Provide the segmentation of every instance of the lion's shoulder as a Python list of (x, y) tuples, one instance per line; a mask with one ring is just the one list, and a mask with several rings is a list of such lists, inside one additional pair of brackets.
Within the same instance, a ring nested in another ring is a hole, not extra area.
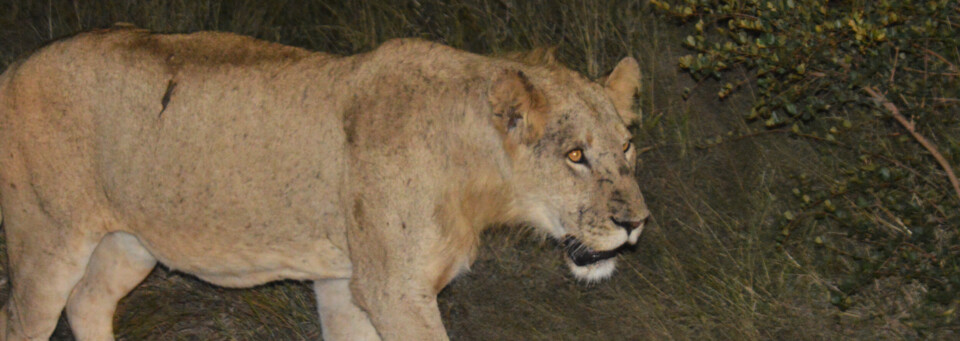
[(439, 43), (416, 38), (396, 38), (384, 42), (370, 53), (374, 57), (375, 63), (385, 63), (390, 64), (399, 63), (408, 66), (419, 64), (425, 64), (432, 69), (438, 69), (446, 67), (452, 67), (457, 68), (462, 67), (462, 63), (475, 62), (488, 59), (485, 57)]

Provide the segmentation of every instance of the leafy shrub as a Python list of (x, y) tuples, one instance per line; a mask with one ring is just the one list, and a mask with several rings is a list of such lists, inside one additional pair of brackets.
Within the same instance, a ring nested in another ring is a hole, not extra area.
[(794, 209), (783, 213), (779, 242), (784, 248), (813, 245), (821, 250), (821, 266), (838, 275), (833, 280), (831, 303), (845, 310), (855, 301), (854, 295), (877, 279), (894, 275), (921, 283), (927, 290), (924, 309), (912, 318), (936, 316), (931, 324), (912, 324), (919, 331), (958, 324), (955, 312), (960, 294), (959, 188), (948, 180), (960, 158), (960, 2), (953, 0), (911, 1), (735, 0), (650, 0), (659, 11), (690, 27), (691, 34), (681, 43), (695, 53), (679, 58), (679, 66), (697, 80), (716, 79), (721, 83), (717, 96), (722, 99), (750, 87), (756, 97), (752, 110), (744, 115), (758, 130), (817, 141), (823, 154), (821, 161), (836, 170), (830, 174), (795, 174)]

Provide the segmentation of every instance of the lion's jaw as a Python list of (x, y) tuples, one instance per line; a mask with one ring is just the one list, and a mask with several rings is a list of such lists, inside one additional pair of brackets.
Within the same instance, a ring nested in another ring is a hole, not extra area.
[[(568, 219), (563, 219), (557, 210), (531, 195), (525, 198), (526, 221), (536, 230), (559, 242), (562, 246), (565, 262), (574, 276), (579, 279), (589, 283), (600, 281), (610, 277), (615, 271), (616, 265), (616, 256), (622, 251), (636, 244), (643, 229), (642, 225), (628, 234), (625, 229), (597, 228), (600, 226), (578, 226)], [(600, 235), (594, 235), (586, 241), (574, 235), (583, 235), (585, 231), (610, 231), (614, 232)]]
[(581, 280), (585, 281), (589, 283), (601, 281), (610, 277), (615, 272), (616, 262), (616, 258), (605, 259), (585, 266), (578, 266), (569, 257), (565, 259), (567, 264), (574, 276)]
[[(589, 239), (589, 243), (568, 233), (561, 241), (565, 252), (565, 262), (574, 276), (587, 282), (595, 282), (603, 280), (609, 277), (615, 272), (616, 258), (620, 253), (631, 248), (639, 239), (643, 226), (641, 226), (628, 233), (623, 228), (601, 236), (595, 236)], [(598, 230), (594, 228), (590, 230)]]
[[(523, 222), (560, 243), (568, 266), (574, 276), (587, 282), (594, 282), (610, 277), (616, 268), (616, 256), (638, 242), (649, 213), (632, 172), (606, 171), (616, 164), (628, 164), (625, 160), (602, 156), (589, 149), (584, 153), (594, 159), (593, 169), (585, 171), (563, 163), (551, 165), (550, 159), (531, 161), (537, 167), (524, 167), (525, 172), (514, 177), (520, 185), (512, 191), (517, 196)], [(626, 161), (630, 162), (634, 159), (630, 154)], [(545, 158), (550, 158), (552, 153), (545, 153)], [(626, 227), (625, 221), (634, 222)]]

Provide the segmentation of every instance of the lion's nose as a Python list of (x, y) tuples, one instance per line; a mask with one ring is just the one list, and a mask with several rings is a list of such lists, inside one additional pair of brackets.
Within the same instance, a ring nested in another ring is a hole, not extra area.
[(645, 222), (649, 219), (650, 213), (648, 209), (643, 209), (638, 216), (632, 217), (634, 219), (619, 219), (616, 217), (610, 217), (611, 221), (616, 225), (621, 227), (625, 229), (628, 234), (639, 227), (643, 226)]

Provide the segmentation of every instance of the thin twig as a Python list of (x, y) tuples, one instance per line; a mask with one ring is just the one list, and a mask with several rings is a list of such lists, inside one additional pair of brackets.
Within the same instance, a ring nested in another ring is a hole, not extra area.
[[(922, 49), (927, 53), (935, 57), (943, 62), (948, 65), (948, 67), (951, 71), (955, 73), (959, 71), (958, 70), (956, 66), (947, 59), (941, 55), (933, 51), (926, 48), (920, 47)], [(915, 47), (919, 47), (920, 46), (914, 45)]]
[(945, 158), (938, 151), (935, 145), (917, 132), (914, 123), (905, 118), (894, 104), (886, 99), (884, 95), (878, 92), (870, 86), (863, 88), (873, 99), (879, 103), (892, 114), (896, 121), (902, 125), (928, 152), (930, 152), (944, 170), (957, 196), (960, 201), (960, 184), (952, 168)]
[(904, 67), (904, 70), (910, 72), (923, 74), (925, 77), (929, 75), (942, 76), (947, 76), (951, 77), (960, 76), (960, 73), (956, 72), (931, 72), (909, 67)]
[(894, 79), (896, 72), (898, 60), (899, 51), (899, 47), (895, 47), (894, 56), (893, 66), (891, 69), (891, 74), (889, 78), (889, 83), (892, 84), (894, 83)]
[(48, 27), (49, 39), (53, 39), (54, 38), (52, 18), (52, 0), (49, 0), (48, 3), (47, 19)]

